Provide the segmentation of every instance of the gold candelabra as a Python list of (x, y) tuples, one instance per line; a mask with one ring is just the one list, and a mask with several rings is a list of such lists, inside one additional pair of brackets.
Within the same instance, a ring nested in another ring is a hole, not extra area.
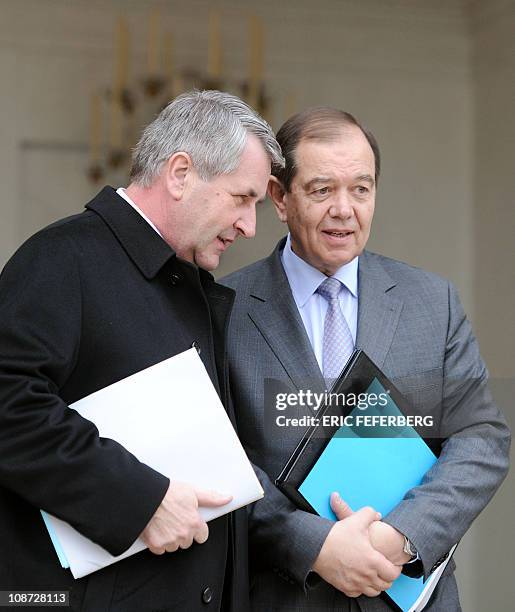
[(221, 31), (222, 15), (214, 8), (209, 14), (207, 45), (207, 60), (204, 67), (178, 67), (175, 59), (173, 34), (167, 31), (163, 36), (160, 10), (156, 8), (149, 13), (148, 22), (145, 76), (138, 81), (129, 81), (130, 35), (126, 19), (120, 16), (116, 25), (112, 83), (107, 87), (93, 93), (91, 101), (90, 156), (88, 175), (92, 182), (98, 183), (110, 173), (127, 167), (131, 148), (139, 136), (139, 127), (146, 124), (167, 104), (179, 94), (192, 88), (207, 89), (233, 90), (265, 117), (269, 115), (271, 103), (264, 81), (264, 28), (261, 19), (254, 15), (248, 18), (248, 77), (242, 81), (231, 80), (224, 69), (222, 35)]

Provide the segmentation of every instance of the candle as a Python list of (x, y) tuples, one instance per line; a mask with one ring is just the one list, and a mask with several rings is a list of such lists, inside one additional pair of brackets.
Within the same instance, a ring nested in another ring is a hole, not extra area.
[(156, 8), (151, 11), (149, 16), (148, 29), (147, 54), (147, 70), (149, 76), (154, 76), (159, 73), (160, 63), (159, 59), (160, 45), (160, 31), (159, 27), (160, 17), (160, 11)]
[(284, 117), (283, 121), (295, 114), (295, 110), (297, 106), (296, 101), (296, 96), (294, 92), (290, 90), (287, 94), (284, 101)]
[(112, 149), (120, 149), (122, 145), (122, 121), (121, 98), (122, 93), (127, 84), (128, 66), (129, 44), (128, 30), (126, 20), (120, 16), (117, 23), (115, 61), (115, 66), (111, 100), (110, 144)]
[(213, 80), (220, 80), (222, 73), (222, 50), (220, 30), (220, 15), (219, 11), (211, 10), (209, 17), (208, 59), (208, 76)]
[(248, 98), (251, 105), (257, 108), (259, 100), (259, 93), (263, 76), (263, 25), (261, 20), (253, 14), (250, 18), (249, 28), (250, 30), (249, 77), (249, 93)]
[(90, 132), (90, 157), (91, 165), (94, 166), (98, 164), (100, 160), (101, 136), (101, 101), (99, 93), (93, 93), (91, 97)]
[(176, 97), (185, 91), (185, 86), (183, 77), (179, 74), (176, 74), (173, 79), (172, 84), (172, 97), (174, 98)]
[(128, 69), (129, 43), (129, 39), (127, 23), (125, 18), (121, 17), (117, 21), (116, 38), (115, 65), (114, 82), (114, 90), (120, 92), (125, 88), (127, 83)]
[(165, 36), (164, 41), (164, 47), (165, 67), (166, 77), (168, 83), (172, 83), (174, 78), (175, 70), (174, 42), (172, 33), (168, 31)]

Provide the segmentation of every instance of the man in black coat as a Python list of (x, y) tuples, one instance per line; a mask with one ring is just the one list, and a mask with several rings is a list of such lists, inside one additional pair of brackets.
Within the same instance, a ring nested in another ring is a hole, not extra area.
[[(248, 593), (245, 509), (210, 522), (209, 529), (198, 512), (198, 506), (222, 506), (231, 499), (214, 492), (196, 490), (187, 483), (174, 482), (144, 464), (115, 441), (99, 437), (98, 429), (67, 406), (80, 398), (195, 345), (216, 388), (234, 422), (228, 398), (225, 335), (234, 292), (215, 283), (208, 271), (217, 267), (220, 255), (238, 236), (251, 237), (255, 231), (255, 204), (265, 197), (271, 164), (284, 162), (269, 125), (237, 97), (209, 91), (184, 94), (171, 103), (144, 132), (134, 152), (131, 183), (127, 189), (104, 188), (80, 214), (54, 223), (28, 240), (5, 266), (0, 284), (0, 590), (69, 591), (72, 610), (135, 612), (155, 610), (246, 610)], [(149, 549), (78, 580), (61, 568), (38, 509), (42, 509), (61, 518), (114, 555), (122, 554), (141, 535)]]

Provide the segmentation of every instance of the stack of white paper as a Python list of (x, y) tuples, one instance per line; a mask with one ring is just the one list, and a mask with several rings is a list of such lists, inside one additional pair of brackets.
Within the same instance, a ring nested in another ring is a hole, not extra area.
[(418, 598), (409, 610), (408, 612), (420, 612), (425, 608), (441, 577), (457, 546), (456, 543), (451, 549), (446, 559), (428, 578), (423, 590)]
[[(199, 489), (207, 489), (234, 496), (233, 500), (225, 506), (218, 508), (200, 508), (200, 514), (208, 521), (263, 497), (263, 490), (239, 441), (225, 410), (195, 349), (190, 349), (96, 392), (69, 406), (96, 424), (101, 436), (116, 440), (143, 462), (175, 481), (186, 482)], [(144, 549), (146, 545), (139, 539), (122, 555), (115, 557), (79, 533), (71, 525), (43, 512), (45, 521), (63, 566), (69, 567), (74, 577), (79, 578)]]

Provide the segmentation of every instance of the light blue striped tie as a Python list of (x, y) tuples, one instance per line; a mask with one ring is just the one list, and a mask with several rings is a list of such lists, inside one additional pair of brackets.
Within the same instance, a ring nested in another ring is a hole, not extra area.
[(352, 353), (354, 346), (352, 335), (344, 315), (341, 310), (338, 297), (342, 284), (339, 280), (333, 277), (328, 277), (318, 287), (317, 292), (329, 302), (324, 324), (323, 349), (323, 373), (326, 381), (332, 381), (337, 378)]

